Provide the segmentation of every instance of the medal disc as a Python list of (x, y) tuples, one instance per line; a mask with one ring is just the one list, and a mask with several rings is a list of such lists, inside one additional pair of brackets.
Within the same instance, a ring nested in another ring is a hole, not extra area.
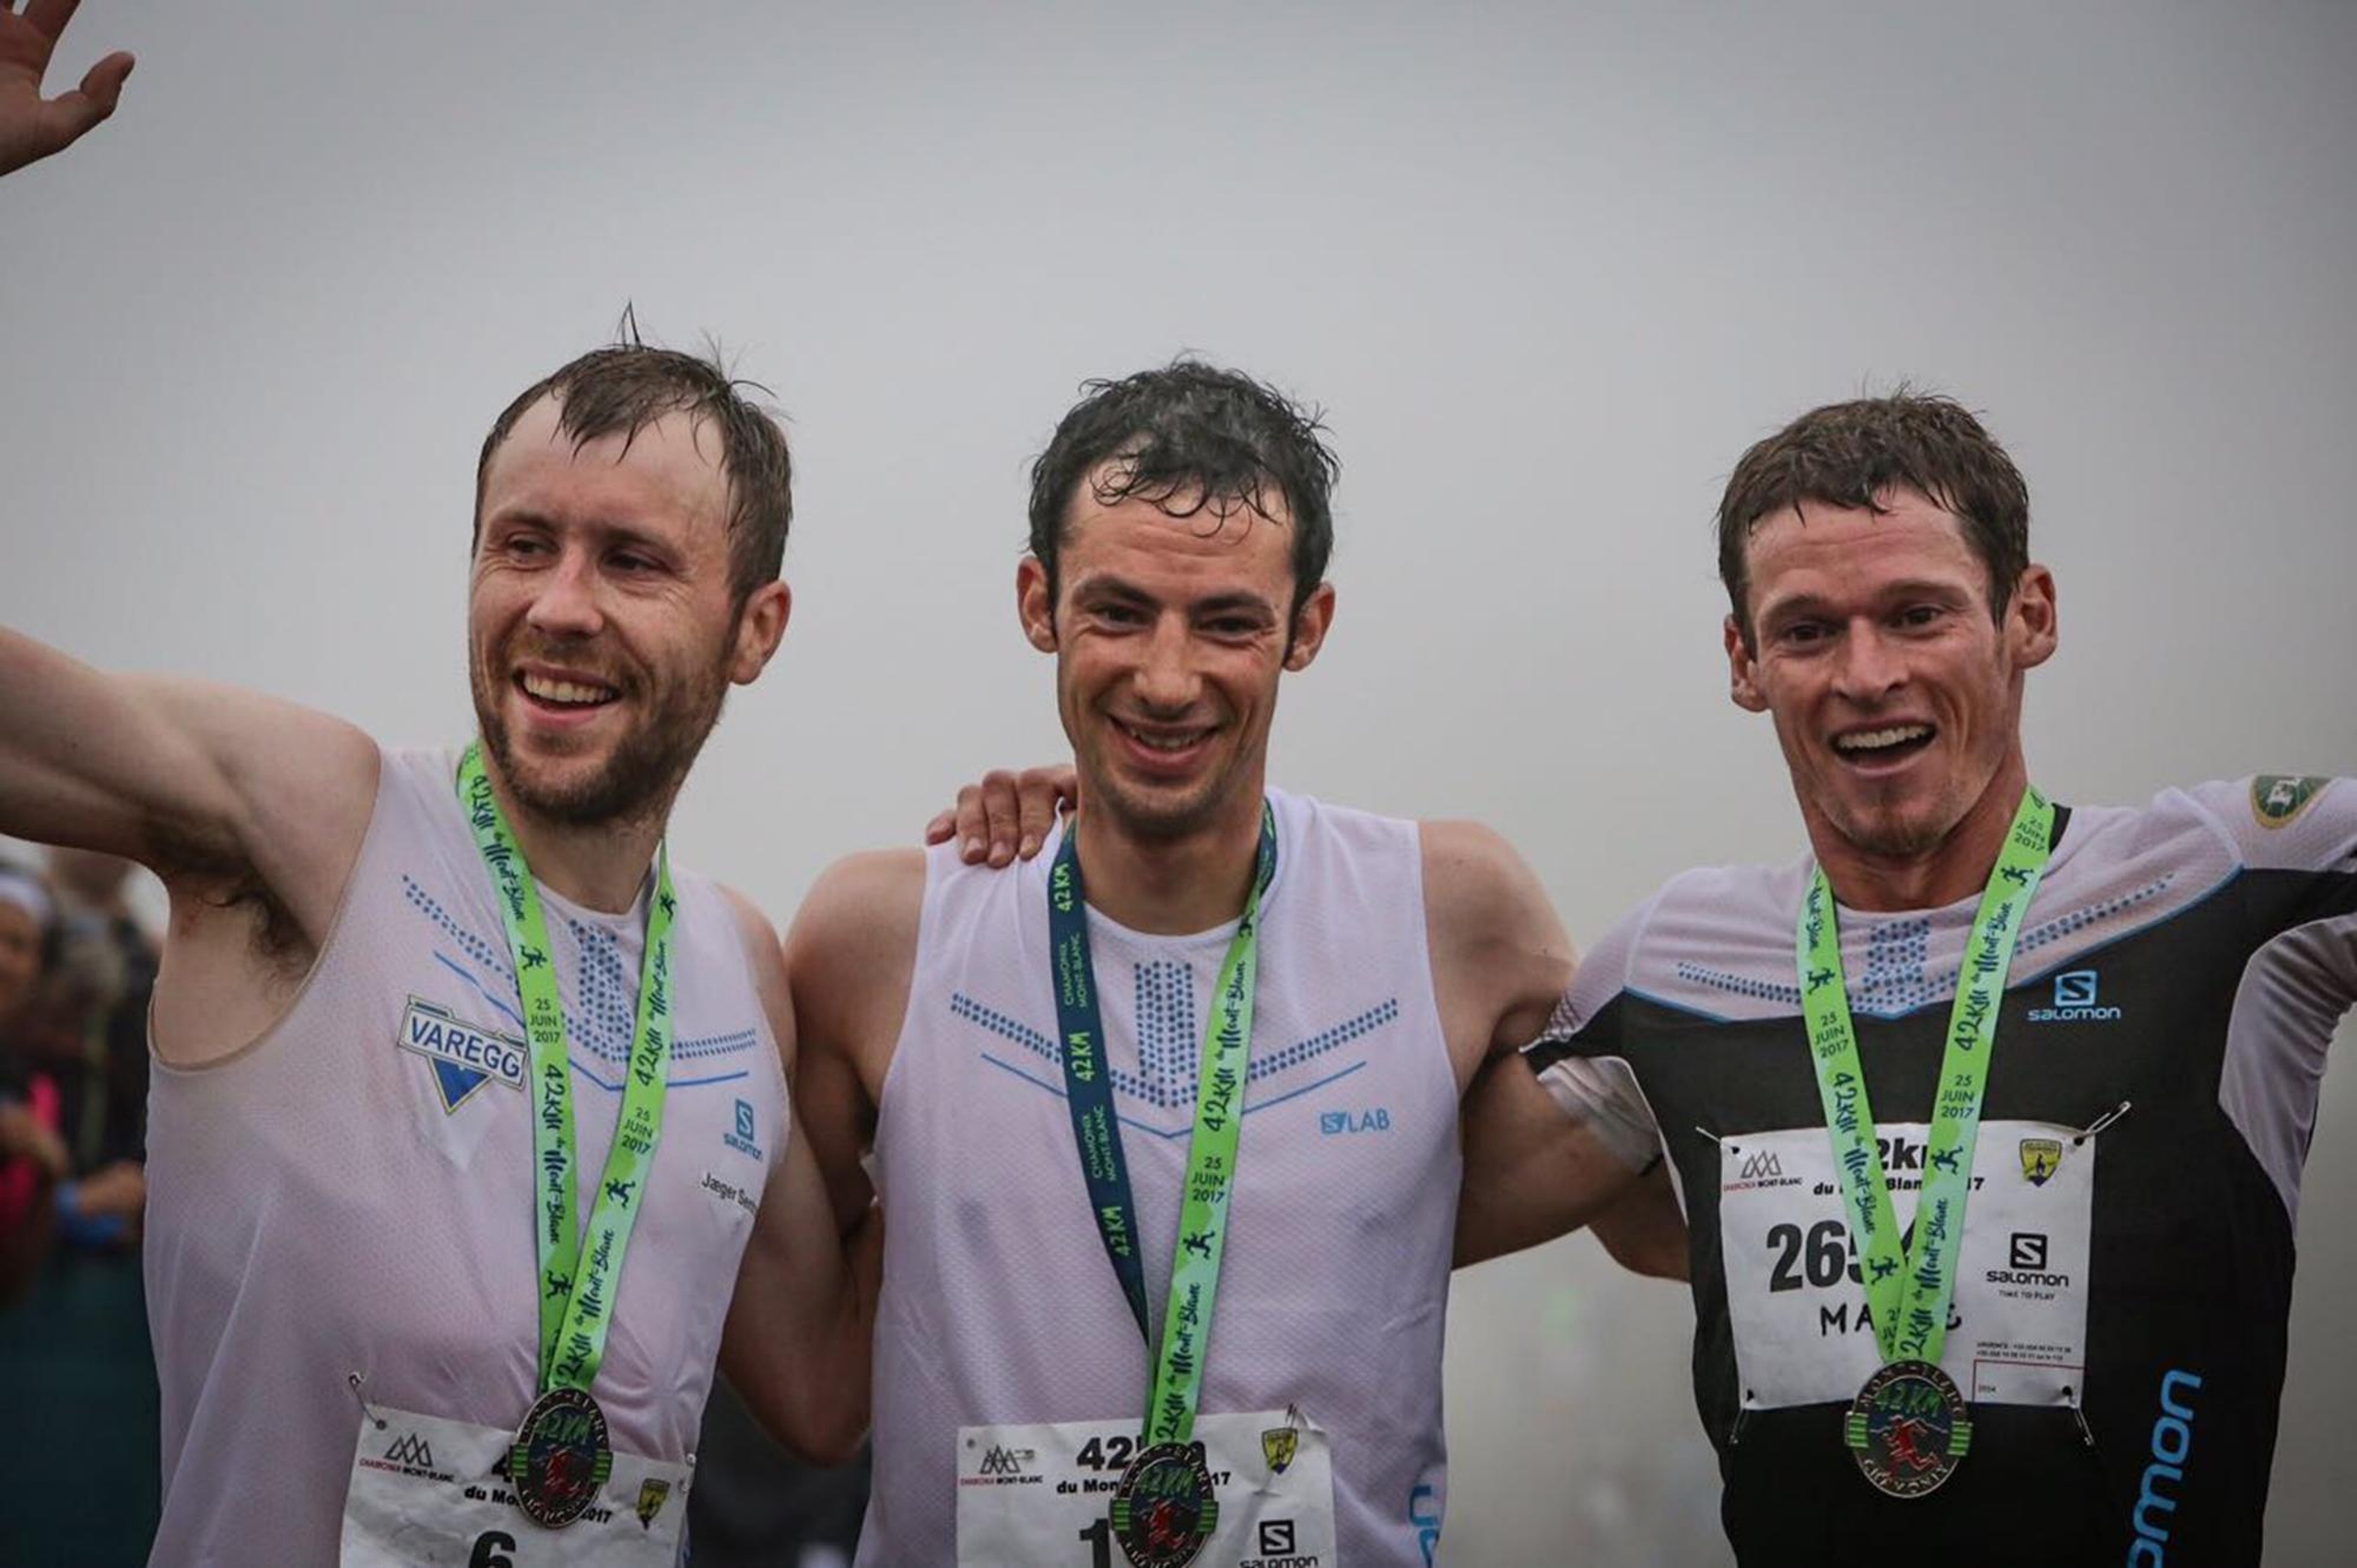
[(1936, 1490), (1955, 1471), (1969, 1445), (1972, 1425), (1967, 1406), (1953, 1382), (1936, 1363), (1904, 1359), (1885, 1364), (1868, 1380), (1851, 1404), (1846, 1422), (1846, 1440), (1862, 1473), (1878, 1491), (1898, 1499), (1920, 1498)]
[(536, 1525), (557, 1529), (575, 1521), (593, 1504), (610, 1474), (613, 1462), (606, 1421), (595, 1401), (585, 1390), (557, 1387), (543, 1395), (531, 1408), (519, 1429), (510, 1455), (509, 1476), (519, 1508)]
[(1216, 1527), (1219, 1511), (1202, 1443), (1167, 1443), (1143, 1449), (1124, 1473), (1116, 1489), (1110, 1509), (1110, 1527), (1132, 1568), (1185, 1568), (1200, 1552)]

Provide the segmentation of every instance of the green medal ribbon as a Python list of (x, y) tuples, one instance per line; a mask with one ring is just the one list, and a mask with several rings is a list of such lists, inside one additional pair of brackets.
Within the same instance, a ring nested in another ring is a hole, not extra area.
[[(1261, 896), (1275, 872), (1276, 841), (1272, 812), (1264, 802), (1255, 878), (1239, 924), (1222, 962), (1201, 1055), (1198, 1094), (1160, 1349), (1154, 1362), (1143, 1442), (1148, 1445), (1189, 1441), (1197, 1412), (1237, 1154), (1257, 979), (1257, 923)], [(1100, 1046), (1103, 1033), (1087, 931), (1074, 829), (1066, 834), (1050, 873), (1049, 896), (1051, 949), (1068, 1101), (1101, 1240), (1144, 1331), (1143, 1287), (1132, 1238), (1138, 1235), (1133, 1200)]]
[(586, 1246), (574, 1220), (576, 1141), (566, 1028), (542, 906), (525, 858), (502, 813), (482, 764), (479, 743), (469, 747), (458, 766), (457, 791), (496, 890), (529, 1038), (534, 1100), (534, 1155), (539, 1179), (536, 1251), (540, 1272), (539, 1390), (590, 1388), (603, 1360), (620, 1272), (662, 1129), (671, 1052), (671, 927), (676, 906), (664, 849), (658, 851), (656, 885), (646, 929), (635, 1028), (616, 1129), (589, 1219)]
[(1882, 1361), (1912, 1360), (1938, 1363), (1943, 1347), (1988, 1068), (2006, 978), (2023, 920), (2050, 856), (2055, 807), (2033, 787), (2025, 790), (1970, 929), (1941, 1066), (1911, 1247), (1904, 1254), (1876, 1137), (1847, 994), (1834, 896), (1821, 865), (1802, 903), (1796, 941), (1801, 994), (1812, 1055), (1853, 1242), (1863, 1267), (1863, 1283)]

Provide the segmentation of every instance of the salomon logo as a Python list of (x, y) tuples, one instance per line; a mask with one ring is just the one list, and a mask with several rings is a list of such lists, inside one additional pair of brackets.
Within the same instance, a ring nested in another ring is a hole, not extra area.
[(2119, 1007), (2098, 1005), (2098, 972), (2093, 969), (2058, 974), (2055, 977), (2052, 1007), (2029, 1010), (2026, 1019), (2037, 1023), (2073, 1022), (2113, 1022), (2123, 1016)]
[(2191, 1445), (2191, 1425), (2195, 1413), (2189, 1402), (2180, 1403), (2174, 1392), (2181, 1384), (2188, 1393), (2202, 1387), (2199, 1375), (2172, 1369), (2164, 1375), (2159, 1396), (2161, 1413), (2152, 1431), (2151, 1461), (2144, 1469), (2132, 1519), (2136, 1539), (2131, 1542), (2127, 1561), (2129, 1568), (2165, 1568), (2170, 1528), (2178, 1503), (2174, 1493), (2182, 1481)]

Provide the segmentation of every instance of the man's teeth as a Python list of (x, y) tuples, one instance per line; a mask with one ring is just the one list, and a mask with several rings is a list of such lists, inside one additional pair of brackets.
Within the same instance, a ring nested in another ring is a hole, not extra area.
[(530, 695), (542, 700), (569, 704), (593, 704), (610, 699), (616, 694), (611, 688), (589, 685), (526, 673), (522, 678), (522, 688)]
[(1883, 749), (1929, 737), (1931, 732), (1928, 725), (1903, 725), (1836, 737), (1834, 743), (1836, 750), (1850, 752)]
[(1175, 734), (1161, 734), (1150, 733), (1124, 726), (1125, 731), (1148, 749), (1167, 752), (1182, 751), (1194, 744), (1202, 738), (1203, 731), (1196, 731)]

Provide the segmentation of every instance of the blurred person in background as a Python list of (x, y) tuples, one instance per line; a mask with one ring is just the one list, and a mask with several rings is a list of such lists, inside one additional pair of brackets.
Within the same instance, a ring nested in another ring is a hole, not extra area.
[(90, 1169), (117, 1161), (144, 1161), (147, 1064), (147, 1010), (160, 956), (156, 937), (135, 910), (128, 894), (139, 868), (127, 859), (97, 851), (60, 847), (48, 851), (49, 882), (57, 899), (62, 937), (68, 951), (84, 953), (83, 962), (101, 970), (114, 1000), (111, 1007), (89, 1010), (80, 1020), (83, 1067), (64, 1128), (78, 1168)]
[(22, 869), (0, 861), (0, 1308), (15, 1299), (37, 1270), (50, 1243), (54, 1187), (68, 1175), (68, 1156), (56, 1129), (55, 1107), (48, 1093), (22, 1068), (10, 1047), (20, 1015), (27, 1012), (53, 940), (53, 902), (42, 882)]
[(771, 1438), (725, 1380), (717, 1383), (707, 1404), (699, 1440), (696, 1485), (688, 1500), (694, 1568), (850, 1568), (870, 1492), (870, 1456), (865, 1444), (848, 1464), (817, 1467), (802, 1461)]
[[(127, 864), (101, 856), (58, 856), (48, 887), (26, 872), (0, 872), (2, 966), (27, 978), (0, 985), (21, 998), (0, 1011), (0, 1091), (49, 1144), (42, 1165), (29, 1159), (0, 1179), (0, 1209), (24, 1209), (24, 1223), (10, 1226), (10, 1304), (0, 1311), (0, 1384), (20, 1408), (43, 1411), (41, 1423), (0, 1423), (0, 1470), (45, 1505), (12, 1511), (0, 1526), (0, 1562), (111, 1564), (144, 1562), (159, 1511), (158, 1398), (144, 1302), (138, 1246), (147, 1190), (138, 1140), (145, 1087), (144, 1010), (155, 972), (151, 945), (121, 902)], [(33, 970), (21, 961), (38, 916)]]

